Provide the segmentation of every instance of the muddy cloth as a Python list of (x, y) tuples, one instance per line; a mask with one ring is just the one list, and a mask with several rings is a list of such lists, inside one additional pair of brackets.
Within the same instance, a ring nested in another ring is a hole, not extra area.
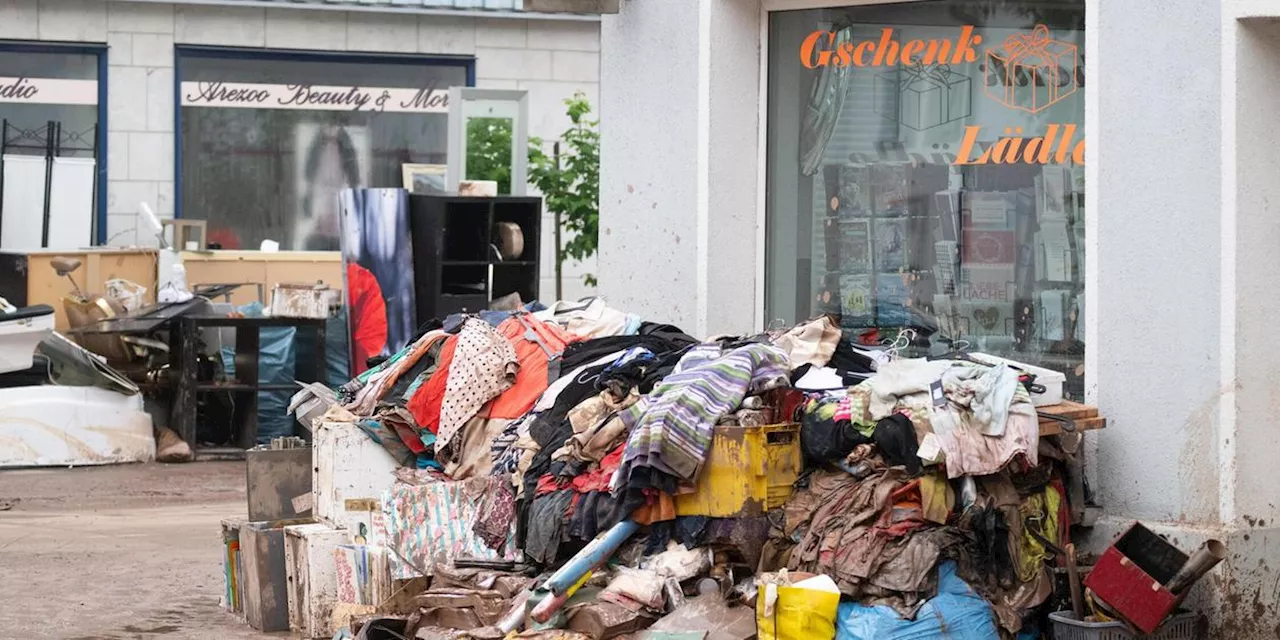
[(653, 391), (621, 414), (630, 432), (622, 469), (619, 474), (619, 487), (630, 485), (631, 469), (643, 467), (654, 468), (677, 477), (686, 482), (693, 482), (706, 456), (714, 426), (724, 417), (736, 409), (748, 393), (760, 393), (788, 383), (789, 366), (785, 353), (770, 345), (754, 344), (722, 353), (717, 358), (693, 350), (680, 360), (675, 371), (655, 387)]
[(472, 531), (487, 545), (496, 551), (502, 552), (509, 536), (515, 516), (515, 500), (514, 491), (510, 483), (504, 478), (494, 477), (490, 479)]
[(568, 344), (576, 339), (563, 331), (553, 324), (542, 322), (527, 314), (518, 314), (509, 318), (498, 327), (497, 331), (510, 342), (518, 357), (519, 367), (513, 386), (505, 391), (485, 409), (484, 415), (497, 418), (514, 419), (528, 412), (542, 393), (547, 389), (553, 372), (557, 372), (560, 365), (558, 359)]
[(478, 476), (487, 476), (491, 473), (493, 461), (491, 451), (493, 443), (504, 431), (511, 421), (497, 418), (488, 419), (477, 416), (469, 420), (455, 436), (456, 446), (456, 454), (444, 465), (446, 473), (455, 480), (462, 480)]
[(406, 406), (411, 396), (410, 391), (419, 388), (435, 371), (446, 339), (434, 340), (425, 353), (419, 358), (417, 362), (400, 376), (390, 388), (381, 403), (400, 406)]
[(919, 448), (913, 423), (905, 415), (897, 413), (878, 421), (872, 438), (886, 463), (892, 466), (904, 466), (910, 476), (918, 475), (923, 467), (917, 453)]
[[(842, 471), (817, 471), (811, 477), (810, 487), (791, 499), (799, 508), (788, 510), (788, 526), (800, 531), (800, 542), (791, 552), (788, 563), (789, 569), (828, 575), (833, 578), (845, 595), (855, 598), (870, 598), (875, 604), (887, 604), (908, 617), (931, 593), (930, 577), (942, 550), (960, 541), (956, 534), (947, 528), (894, 527), (895, 507), (901, 507), (907, 480), (904, 470), (899, 467), (877, 469), (861, 481)], [(806, 517), (804, 508), (813, 508)]]
[(572, 425), (568, 418), (569, 412), (590, 398), (598, 394), (594, 384), (607, 364), (602, 364), (585, 368), (559, 392), (555, 404), (548, 410), (538, 414), (530, 424), (529, 435), (538, 448), (524, 474), (523, 483), (525, 495), (531, 495), (541, 477), (549, 472), (553, 454), (562, 447), (574, 433)]
[(830, 361), (841, 338), (841, 330), (831, 316), (825, 315), (805, 323), (799, 324), (772, 339), (772, 343), (786, 353), (793, 368), (803, 365), (824, 366)]
[(848, 396), (842, 392), (838, 394), (826, 395), (811, 398), (806, 405), (801, 426), (801, 448), (806, 461), (811, 464), (836, 461), (845, 458), (858, 445), (871, 443), (872, 439), (860, 432), (847, 417), (843, 419), (835, 418), (842, 402), (848, 400)]
[(524, 547), (525, 554), (531, 560), (545, 565), (555, 563), (560, 543), (566, 539), (567, 511), (575, 495), (573, 491), (565, 489), (532, 499), (528, 511), (527, 526)]
[(868, 374), (876, 372), (875, 360), (855, 347), (854, 341), (846, 337), (841, 337), (830, 359), (825, 365), (842, 372), (861, 373)]
[[(403, 466), (412, 465), (417, 455), (401, 438), (396, 429), (382, 420), (369, 418), (362, 419), (356, 423), (359, 428), (375, 442), (382, 446), (399, 465)], [(420, 440), (417, 440), (417, 447), (424, 448)]]
[(489, 401), (500, 395), (514, 384), (519, 366), (516, 351), (509, 342), (490, 325), (479, 319), (468, 319), (459, 333), (453, 361), (450, 367), (442, 401), (436, 445), (437, 458), (451, 461), (456, 450), (454, 437), (471, 418)]

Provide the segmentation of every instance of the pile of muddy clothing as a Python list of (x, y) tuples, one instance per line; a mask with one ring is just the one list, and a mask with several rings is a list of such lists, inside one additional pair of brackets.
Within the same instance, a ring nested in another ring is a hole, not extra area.
[[(352, 421), (403, 465), (395, 486), (384, 494), (369, 539), (385, 548), (392, 579), (429, 581), (399, 632), (406, 637), (484, 637), (557, 628), (601, 639), (708, 619), (739, 620), (755, 634), (757, 589), (767, 584), (785, 609), (787, 590), (817, 579), (832, 589), (829, 637), (866, 638), (935, 623), (977, 629), (969, 637), (996, 637), (996, 621), (1009, 634), (1033, 628), (1048, 605), (1071, 518), (1067, 487), (1078, 440), (1041, 439), (1027, 379), (1011, 367), (974, 358), (909, 358), (897, 346), (869, 347), (848, 338), (828, 316), (778, 331), (698, 340), (673, 326), (647, 321), (591, 299), (534, 312), (525, 310), (451, 318), (424, 333), (404, 350), (344, 386), (332, 418)], [(488, 572), (475, 583), (462, 582), (457, 572), (478, 566)], [(714, 460), (719, 444), (734, 452)], [(878, 624), (858, 628), (874, 611)]]

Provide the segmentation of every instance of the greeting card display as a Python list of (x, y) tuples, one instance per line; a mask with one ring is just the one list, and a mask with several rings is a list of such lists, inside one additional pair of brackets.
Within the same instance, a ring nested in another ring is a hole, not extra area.
[(1071, 95), (1077, 90), (1076, 82), (1078, 58), (1078, 45), (1051, 39), (1047, 26), (1037, 25), (1031, 34), (1011, 34), (1000, 47), (986, 49), (985, 68), (988, 80), (985, 87), (986, 94), (1010, 108), (1033, 113), (1038, 113)]
[(909, 294), (910, 290), (905, 279), (905, 274), (878, 274), (876, 281), (876, 314), (878, 326), (883, 327), (903, 326), (908, 324), (910, 320), (909, 303)]
[(870, 214), (872, 205), (872, 187), (869, 167), (862, 165), (845, 165), (840, 168), (839, 175), (839, 211), (841, 216), (854, 215), (866, 216)]
[(903, 219), (877, 219), (875, 223), (875, 253), (876, 265), (879, 270), (895, 270), (902, 269), (905, 264), (906, 242), (907, 238)]
[(871, 252), (870, 221), (866, 219), (847, 219), (840, 221), (840, 263), (842, 272), (855, 273), (864, 272), (871, 267)]
[(874, 325), (874, 309), (873, 304), (874, 294), (872, 276), (868, 274), (857, 274), (853, 275), (840, 275), (842, 326), (848, 328), (858, 328)]
[(905, 213), (908, 200), (908, 190), (907, 167), (901, 164), (876, 164), (871, 167), (871, 175), (875, 212), (880, 215), (899, 213)]
[(966, 118), (971, 114), (972, 83), (968, 76), (954, 71), (947, 65), (926, 66), (917, 64), (876, 75), (874, 82), (874, 103), (876, 112), (892, 121), (914, 130), (921, 131)]

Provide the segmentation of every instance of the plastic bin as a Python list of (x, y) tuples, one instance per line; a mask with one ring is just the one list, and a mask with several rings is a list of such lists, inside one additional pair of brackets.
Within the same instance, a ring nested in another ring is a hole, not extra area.
[(1198, 613), (1188, 612), (1174, 615), (1153, 633), (1148, 635), (1133, 635), (1123, 622), (1088, 622), (1077, 620), (1071, 611), (1050, 613), (1054, 640), (1128, 640), (1139, 638), (1150, 640), (1198, 640), (1204, 636), (1203, 619)]
[(801, 469), (800, 426), (797, 422), (755, 427), (731, 426), (715, 426), (709, 456), (699, 474), (695, 492), (675, 496), (677, 515), (696, 515), (712, 517), (758, 517), (775, 508), (781, 507), (790, 496)]

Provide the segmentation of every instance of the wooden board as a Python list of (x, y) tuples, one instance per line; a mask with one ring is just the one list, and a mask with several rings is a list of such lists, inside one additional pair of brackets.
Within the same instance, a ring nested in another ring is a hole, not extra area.
[[(1096, 407), (1068, 401), (1062, 403), (1043, 407), (1037, 407), (1038, 412), (1061, 416), (1074, 420), (1077, 431), (1086, 431), (1102, 429), (1106, 427), (1106, 418), (1098, 415), (1098, 411)], [(1046, 418), (1040, 418), (1039, 425), (1040, 436), (1045, 437), (1062, 434), (1062, 422)]]
[[(202, 251), (181, 253), (189, 286), (234, 283), (262, 284), (263, 306), (269, 306), (272, 289), (277, 283), (293, 284), (322, 282), (335, 289), (343, 289), (343, 276), (341, 256), (339, 252), (284, 251), (277, 252), (243, 251)], [(231, 294), (232, 304), (242, 305), (259, 300), (257, 286), (244, 286)]]
[(45, 304), (55, 308), (55, 330), (66, 332), (69, 327), (62, 299), (74, 292), (73, 284), (66, 278), (58, 276), (51, 265), (53, 259), (60, 257), (74, 258), (81, 261), (81, 266), (71, 276), (86, 294), (100, 294), (106, 292), (106, 281), (112, 279), (129, 280), (146, 288), (145, 299), (146, 303), (154, 303), (157, 289), (158, 252), (154, 249), (123, 249), (104, 248), (70, 251), (40, 251), (27, 253), (27, 299), (24, 307)]

